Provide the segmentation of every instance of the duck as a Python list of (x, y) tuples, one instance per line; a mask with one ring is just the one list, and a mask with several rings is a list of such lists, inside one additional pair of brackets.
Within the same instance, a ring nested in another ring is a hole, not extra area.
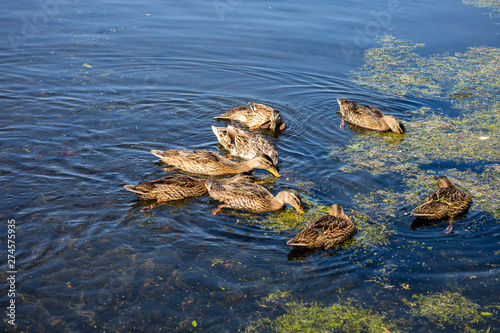
[[(149, 200), (154, 199), (158, 200), (154, 204), (142, 209), (144, 211), (149, 210), (162, 201), (171, 201), (184, 199), (192, 197), (199, 197), (207, 193), (207, 189), (205, 185), (206, 179), (200, 179), (181, 174), (172, 174), (160, 179), (143, 182), (137, 185), (125, 185), (124, 188), (128, 191), (132, 192), (142, 199)], [(232, 177), (218, 180), (215, 181), (222, 184), (229, 183), (257, 183), (257, 178), (250, 173), (245, 172), (236, 175)]]
[(248, 172), (254, 169), (265, 169), (277, 177), (281, 176), (276, 169), (271, 158), (263, 154), (259, 154), (247, 161), (237, 162), (231, 160), (212, 151), (200, 150), (189, 150), (172, 149), (164, 151), (156, 150), (151, 150), (152, 154), (158, 157), (164, 162), (186, 172), (215, 176), (229, 174), (235, 174), (243, 172)]
[(213, 117), (216, 119), (229, 119), (238, 121), (248, 126), (252, 129), (261, 128), (267, 128), (274, 132), (278, 129), (282, 131), (287, 127), (280, 112), (265, 104), (249, 102), (249, 106), (239, 106), (228, 111), (224, 115)]
[(228, 150), (230, 155), (244, 159), (249, 160), (255, 157), (259, 154), (264, 154), (270, 157), (276, 167), (278, 163), (278, 154), (272, 145), (264, 138), (258, 134), (242, 130), (229, 124), (226, 128), (220, 127), (212, 126), (212, 130), (221, 145)]
[(452, 219), (457, 216), (464, 214), (468, 210), (472, 203), (471, 195), (459, 189), (445, 176), (440, 176), (438, 183), (439, 188), (426, 197), (423, 204), (415, 208), (415, 209), (410, 213), (418, 218), (429, 220), (437, 220), (450, 217), (450, 224), (445, 231), (451, 231), (452, 227)]
[(288, 245), (310, 248), (320, 248), (329, 249), (335, 245), (343, 242), (353, 235), (355, 232), (355, 227), (351, 220), (344, 212), (340, 204), (336, 203), (331, 206), (329, 214), (319, 216), (308, 223), (306, 227), (302, 230), (292, 239), (287, 242)]
[(241, 183), (221, 184), (210, 180), (205, 182), (206, 187), (210, 196), (214, 199), (223, 202), (213, 213), (213, 215), (221, 211), (222, 208), (229, 208), (247, 211), (254, 213), (262, 213), (281, 210), (286, 203), (294, 207), (299, 214), (303, 214), (302, 203), (301, 197), (296, 191), (290, 190), (285, 190), (280, 192), (275, 196), (265, 188), (257, 184)]
[(342, 122), (341, 123), (340, 128), (344, 128), (344, 120), (355, 125), (372, 130), (383, 132), (387, 131), (391, 131), (398, 134), (405, 134), (405, 128), (402, 122), (396, 117), (382, 113), (380, 109), (370, 105), (363, 105), (349, 100), (345, 98), (337, 98), (337, 102), (339, 103)]

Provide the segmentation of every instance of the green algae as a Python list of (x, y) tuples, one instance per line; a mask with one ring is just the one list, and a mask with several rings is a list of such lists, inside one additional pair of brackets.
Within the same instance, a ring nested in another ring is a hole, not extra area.
[(276, 332), (400, 332), (396, 324), (387, 318), (385, 314), (347, 302), (339, 303), (328, 306), (322, 306), (316, 303), (309, 304), (292, 302), (286, 304), (286, 313), (273, 320), (267, 318), (263, 318), (247, 326), (245, 332), (258, 332), (270, 330)]
[(350, 143), (342, 149), (335, 148), (335, 153), (330, 156), (342, 159), (343, 165), (340, 170), (346, 172), (366, 171), (376, 175), (379, 174), (399, 172), (414, 172), (422, 164), (433, 163), (436, 159), (456, 161), (466, 163), (473, 163), (481, 161), (500, 161), (500, 155), (496, 152), (500, 151), (500, 128), (494, 125), (500, 122), (500, 109), (496, 109), (489, 112), (476, 112), (453, 119), (444, 115), (431, 114), (424, 118), (413, 119), (405, 124), (408, 131), (403, 140), (396, 141), (390, 136), (383, 133), (379, 133), (368, 135), (354, 135)]
[(350, 76), (356, 84), (375, 89), (383, 92), (402, 96), (409, 95), (426, 98), (439, 99), (447, 99), (452, 98), (459, 99), (477, 97), (489, 98), (498, 100), (497, 91), (500, 86), (499, 71), (500, 49), (492, 47), (471, 47), (464, 53), (457, 52), (452, 55), (447, 53), (423, 57), (416, 52), (425, 45), (397, 39), (389, 34), (376, 38), (382, 46), (365, 51), (365, 64), (357, 71), (352, 72)]
[[(374, 220), (380, 220), (380, 225), (384, 216), (393, 218), (397, 218), (409, 214), (411, 210), (421, 204), (426, 196), (438, 188), (436, 176), (439, 174), (431, 170), (426, 171), (418, 170), (417, 172), (411, 173), (404, 176), (401, 181), (403, 190), (399, 191), (393, 191), (386, 189), (382, 189), (365, 194), (359, 194), (355, 196), (353, 201), (363, 210), (377, 212), (371, 215)], [(484, 211), (490, 214), (496, 219), (500, 219), (500, 164), (491, 164), (482, 171), (469, 169), (464, 171), (460, 171), (454, 168), (442, 170), (439, 175), (445, 175), (459, 188), (470, 194), (473, 200), (471, 209)]]
[[(489, 14), (490, 15), (490, 19), (492, 19), (492, 14), (493, 14), (498, 18), (497, 14), (500, 13), (500, 1), (498, 0), (462, 0), (463, 4), (470, 5), (480, 8), (486, 8), (491, 11)], [(498, 24), (500, 23), (496, 23), (494, 24)]]
[[(328, 214), (330, 210), (330, 206), (323, 206), (314, 201), (307, 198), (303, 198), (304, 208), (305, 214), (299, 214), (293, 209), (288, 209), (278, 213), (267, 214), (261, 221), (258, 217), (251, 215), (246, 216), (248, 222), (260, 225), (263, 229), (281, 231), (302, 229), (312, 220), (321, 215)], [(372, 212), (367, 212), (353, 210), (345, 212), (351, 219), (356, 228), (355, 237), (339, 245), (339, 247), (354, 246), (365, 248), (378, 246), (387, 244), (389, 235), (395, 233), (384, 223), (386, 219), (380, 215), (374, 218)]]
[[(331, 305), (322, 305), (315, 302), (307, 303), (294, 300), (288, 291), (278, 290), (261, 299), (260, 306), (268, 311), (278, 312), (273, 319), (268, 315), (261, 315), (261, 318), (248, 324), (243, 332), (259, 332), (263, 331), (284, 332), (406, 332), (412, 329), (414, 318), (419, 318), (418, 322), (422, 323), (427, 329), (431, 329), (427, 323), (435, 326), (439, 329), (450, 329), (463, 332), (489, 332), (492, 326), (499, 324), (496, 318), (498, 306), (494, 305), (483, 308), (466, 297), (460, 292), (432, 292), (425, 294), (413, 294), (409, 299), (397, 297), (396, 302), (399, 306), (400, 316), (395, 312), (388, 314), (345, 295), (346, 301), (341, 300)], [(409, 290), (408, 286), (403, 285), (404, 289)], [(396, 320), (389, 318), (400, 317)]]
[(414, 316), (424, 317), (436, 325), (442, 328), (453, 327), (462, 331), (477, 332), (469, 325), (485, 321), (481, 315), (480, 306), (467, 298), (458, 292), (448, 292), (429, 293), (425, 295), (413, 295), (410, 300), (404, 300), (404, 303), (410, 307)]

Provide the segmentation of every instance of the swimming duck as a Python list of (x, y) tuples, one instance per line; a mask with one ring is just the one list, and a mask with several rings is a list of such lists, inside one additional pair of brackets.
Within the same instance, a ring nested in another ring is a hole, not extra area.
[[(168, 201), (179, 200), (191, 197), (196, 197), (204, 195), (207, 191), (205, 184), (206, 179), (199, 179), (181, 174), (172, 174), (157, 180), (148, 181), (135, 185), (125, 185), (124, 188), (129, 191), (135, 193), (139, 198), (147, 200), (156, 198), (157, 202), (150, 206), (143, 208), (143, 211), (151, 209), (157, 204), (163, 201)], [(241, 173), (229, 178), (217, 180), (216, 182), (223, 184), (232, 183), (253, 183), (257, 181), (253, 175), (247, 172)]]
[(369, 105), (362, 105), (344, 98), (337, 98), (338, 104), (339, 102), (342, 122), (340, 126), (342, 129), (344, 125), (344, 121), (369, 129), (382, 132), (391, 130), (395, 133), (399, 134), (403, 134), (405, 131), (404, 125), (400, 120), (393, 116), (386, 116), (379, 109)]
[(187, 150), (172, 149), (164, 151), (156, 150), (151, 150), (151, 153), (158, 157), (166, 163), (184, 171), (194, 173), (209, 175), (214, 175), (235, 174), (243, 172), (248, 172), (254, 169), (263, 169), (267, 170), (277, 177), (281, 177), (273, 164), (273, 162), (269, 156), (260, 154), (250, 160), (239, 162), (235, 162), (212, 151), (200, 150), (195, 151)]
[(232, 183), (234, 184), (222, 184), (212, 181), (206, 181), (205, 184), (211, 197), (224, 203), (218, 206), (217, 210), (214, 211), (214, 215), (223, 208), (230, 208), (248, 211), (255, 213), (260, 213), (281, 210), (286, 203), (292, 205), (301, 215), (303, 212), (301, 198), (297, 192), (288, 190), (281, 191), (275, 196), (262, 186), (254, 184)]
[(317, 217), (312, 221), (292, 239), (287, 242), (287, 245), (299, 246), (309, 248), (317, 248), (321, 247), (328, 249), (343, 242), (354, 234), (355, 230), (355, 226), (344, 212), (342, 208), (339, 204), (332, 204), (329, 214)]
[(229, 151), (230, 155), (242, 158), (248, 160), (253, 158), (260, 154), (265, 154), (271, 158), (275, 167), (278, 163), (278, 154), (272, 145), (265, 139), (261, 136), (257, 134), (239, 129), (228, 124), (227, 128), (212, 126), (212, 129), (220, 144)]
[(463, 191), (458, 189), (446, 176), (439, 177), (438, 189), (426, 197), (423, 204), (413, 210), (411, 214), (419, 218), (431, 220), (438, 220), (443, 218), (450, 217), (450, 226), (444, 231), (451, 231), (452, 226), (451, 221), (454, 217), (462, 214), (466, 212), (470, 206), (472, 202), (470, 195)]
[(268, 128), (273, 131), (277, 129), (284, 130), (286, 125), (279, 111), (275, 110), (271, 107), (264, 104), (249, 102), (249, 106), (241, 106), (231, 109), (221, 116), (213, 117), (216, 119), (229, 119), (238, 121), (247, 125), (252, 129), (261, 128)]

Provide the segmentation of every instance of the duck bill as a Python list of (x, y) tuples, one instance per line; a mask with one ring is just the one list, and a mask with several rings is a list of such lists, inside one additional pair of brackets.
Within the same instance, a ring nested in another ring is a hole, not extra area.
[(274, 175), (276, 177), (281, 177), (281, 176), (278, 172), (275, 167), (273, 167), (267, 170)]
[(297, 211), (299, 214), (303, 214), (304, 213), (303, 209), (299, 206), (294, 206), (294, 207)]

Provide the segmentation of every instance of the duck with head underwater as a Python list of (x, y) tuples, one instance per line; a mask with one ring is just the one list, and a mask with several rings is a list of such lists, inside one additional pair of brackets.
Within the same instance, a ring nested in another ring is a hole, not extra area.
[(234, 184), (221, 184), (211, 181), (206, 181), (205, 185), (207, 188), (210, 196), (216, 200), (224, 202), (214, 211), (214, 215), (223, 208), (230, 208), (247, 211), (255, 213), (262, 213), (272, 211), (277, 211), (283, 208), (286, 202), (292, 206), (301, 214), (303, 213), (301, 197), (296, 191), (290, 190), (285, 190), (280, 192), (275, 196), (262, 186), (254, 184), (232, 183)]
[(217, 176), (215, 175), (235, 174), (243, 172), (248, 172), (254, 169), (263, 169), (268, 171), (277, 177), (281, 177), (276, 169), (270, 157), (264, 154), (260, 154), (250, 160), (239, 162), (233, 161), (212, 151), (200, 150), (195, 151), (189, 150), (170, 149), (165, 151), (155, 150), (151, 150), (151, 153), (158, 157), (164, 162), (181, 170), (192, 173)]
[(252, 129), (261, 128), (267, 128), (272, 131), (281, 130), (285, 130), (286, 125), (280, 112), (265, 104), (249, 102), (249, 106), (241, 106), (231, 109), (221, 116), (216, 116), (215, 119), (229, 119), (237, 121), (246, 125)]
[(287, 242), (287, 245), (291, 245), (308, 248), (323, 248), (328, 249), (343, 242), (353, 235), (355, 231), (355, 226), (349, 218), (344, 212), (342, 208), (339, 204), (333, 204), (328, 215), (323, 215), (316, 218), (307, 224), (307, 226), (302, 230), (292, 239)]
[(349, 100), (345, 98), (337, 98), (338, 104), (339, 103), (342, 122), (340, 126), (342, 129), (344, 125), (344, 120), (355, 125), (372, 130), (383, 132), (387, 131), (391, 131), (398, 134), (405, 134), (405, 128), (402, 122), (396, 117), (388, 115), (387, 116), (379, 109), (370, 105), (363, 105)]

